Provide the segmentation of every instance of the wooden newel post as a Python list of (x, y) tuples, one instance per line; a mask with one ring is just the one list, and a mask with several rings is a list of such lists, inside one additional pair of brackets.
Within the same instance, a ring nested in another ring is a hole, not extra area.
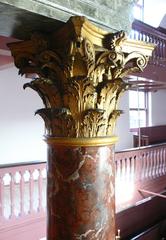
[(41, 34), (34, 34), (30, 40), (13, 43), (8, 44), (20, 73), (35, 73), (39, 77), (29, 83), (25, 84), (24, 87), (30, 87), (38, 92), (43, 101), (45, 108), (38, 110), (37, 113), (44, 119), (47, 131), (46, 141), (48, 145), (48, 169), (47, 204), (47, 240), (81, 240), (85, 239), (102, 240), (110, 240), (119, 239), (115, 232), (115, 179), (114, 156), (114, 145), (117, 139), (114, 136), (114, 130), (116, 121), (121, 112), (118, 108), (118, 101), (122, 92), (128, 88), (128, 84), (123, 79), (128, 74), (134, 71), (143, 70), (147, 63), (147, 58), (153, 49), (152, 45), (145, 45), (136, 41), (131, 41), (127, 40), (123, 31), (109, 34), (88, 22), (84, 17), (71, 17), (69, 21), (56, 31), (49, 35), (45, 36)]

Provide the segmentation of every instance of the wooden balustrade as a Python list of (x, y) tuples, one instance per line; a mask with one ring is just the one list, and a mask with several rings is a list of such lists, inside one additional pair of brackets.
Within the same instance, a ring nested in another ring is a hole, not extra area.
[[(39, 239), (45, 236), (45, 229), (46, 225), (45, 214), (45, 208), (46, 200), (45, 202), (46, 186), (46, 162), (30, 162), (32, 163), (4, 165), (0, 167), (0, 239), (10, 239), (9, 233), (14, 234), (19, 231), (15, 228), (15, 233), (10, 232), (13, 225), (22, 224), (28, 221), (27, 220), (31, 221), (32, 225), (40, 230), (40, 234), (34, 236), (29, 238), (33, 240)], [(115, 153), (116, 183), (116, 204), (118, 215), (122, 209), (123, 210), (127, 208), (138, 204), (147, 199), (150, 195), (139, 191), (139, 189), (143, 189), (158, 193), (161, 193), (166, 188), (166, 144), (159, 144), (139, 148), (135, 148)], [(16, 240), (21, 240), (25, 237), (16, 235)], [(4, 233), (5, 228), (9, 229)], [(42, 221), (38, 222), (40, 218)], [(29, 228), (30, 224), (28, 224)]]
[(4, 223), (14, 220), (14, 221), (22, 219), (29, 217), (30, 218), (36, 216), (45, 216), (46, 200), (45, 196), (46, 190), (46, 166), (45, 162), (29, 162), (31, 163), (18, 164), (4, 165), (0, 167), (0, 224)]
[(139, 40), (156, 44), (156, 47), (154, 51), (153, 52), (152, 58), (150, 60), (150, 64), (158, 65), (162, 67), (166, 67), (166, 34), (163, 33), (159, 30), (153, 27), (138, 20), (135, 20), (132, 25), (132, 30), (130, 36), (130, 38), (135, 40)]
[[(159, 144), (139, 148), (135, 148), (115, 153), (116, 186), (116, 195), (117, 211), (121, 210), (145, 198), (145, 196), (138, 192), (139, 189), (146, 188), (145, 190), (157, 191), (159, 194), (166, 187), (161, 184), (157, 185), (161, 178), (166, 176), (166, 144)], [(40, 163), (34, 162), (35, 163), (15, 164), (1, 166), (0, 171), (0, 222), (4, 222), (7, 220), (18, 219), (33, 215), (34, 214), (41, 214), (45, 208), (46, 178), (46, 166), (45, 162)]]
[(115, 154), (116, 162), (115, 160), (116, 172), (116, 194), (117, 212), (125, 208), (135, 204), (147, 197), (150, 195), (145, 195), (141, 192), (139, 192), (139, 189), (143, 189), (158, 193), (164, 191), (166, 184), (166, 144), (159, 144), (157, 145), (153, 145), (139, 148), (135, 148), (124, 151), (119, 152)]
[(156, 145), (153, 145), (134, 149), (136, 148), (116, 153), (116, 162), (115, 160), (117, 178), (121, 178), (122, 174), (125, 179), (131, 178), (131, 177), (135, 179), (143, 180), (155, 178), (161, 175), (165, 175), (166, 173), (166, 144), (160, 144)]

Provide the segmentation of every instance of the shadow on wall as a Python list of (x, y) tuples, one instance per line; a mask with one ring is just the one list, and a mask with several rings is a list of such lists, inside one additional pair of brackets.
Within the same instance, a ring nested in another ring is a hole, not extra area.
[(44, 126), (42, 120), (38, 117), (33, 115), (37, 109), (42, 107), (42, 103), (40, 99), (34, 91), (30, 90), (23, 91), (23, 84), (29, 80), (22, 77), (18, 76), (18, 70), (13, 66), (12, 68), (6, 69), (0, 71), (1, 84), (0, 93), (0, 107), (1, 111), (0, 128), (1, 135), (0, 138), (0, 144), (1, 148), (0, 155), (0, 164), (9, 163), (29, 161), (40, 160), (46, 160), (46, 145), (43, 140), (42, 137), (44, 133)]

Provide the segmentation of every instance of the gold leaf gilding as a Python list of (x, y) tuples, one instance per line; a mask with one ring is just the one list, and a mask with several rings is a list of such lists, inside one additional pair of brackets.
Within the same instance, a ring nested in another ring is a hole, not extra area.
[(40, 77), (25, 85), (37, 91), (43, 101), (45, 108), (37, 111), (45, 121), (47, 132), (48, 135), (60, 137), (88, 137), (98, 137), (113, 136), (116, 121), (121, 112), (118, 108), (118, 102), (121, 95), (129, 86), (122, 79), (129, 74), (136, 71), (142, 71), (147, 65), (148, 57), (139, 52), (123, 52), (123, 45), (126, 39), (125, 33), (123, 31), (115, 33), (107, 34), (95, 27), (82, 17), (72, 17), (63, 27), (47, 37), (40, 35), (33, 35), (31, 40), (8, 44), (14, 58), (16, 66), (18, 67), (21, 74), (28, 73), (36, 73)]

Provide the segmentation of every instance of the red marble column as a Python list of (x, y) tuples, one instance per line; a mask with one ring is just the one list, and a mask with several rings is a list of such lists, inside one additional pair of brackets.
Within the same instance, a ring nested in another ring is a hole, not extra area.
[(122, 93), (131, 86), (122, 79), (133, 72), (143, 70), (147, 64), (148, 55), (150, 57), (154, 47), (150, 45), (128, 41), (124, 32), (108, 33), (92, 24), (84, 17), (78, 16), (74, 16), (59, 28), (46, 36), (42, 34), (33, 34), (31, 39), (8, 44), (14, 58), (15, 64), (19, 69), (19, 74), (37, 74), (38, 77), (29, 83), (25, 84), (24, 88), (29, 87), (38, 92), (44, 104), (45, 109), (40, 109), (36, 112), (44, 119), (47, 134), (54, 137), (47, 138), (49, 152), (48, 167), (48, 236), (47, 240), (115, 240), (115, 211), (114, 188), (114, 170), (113, 147), (116, 140), (114, 137), (109, 137), (114, 134), (115, 124), (122, 111), (118, 109), (118, 102)]
[(70, 139), (66, 147), (62, 140), (59, 144), (56, 138), (48, 138), (48, 180), (47, 199), (48, 209), (47, 240), (115, 240), (115, 206), (114, 171), (113, 144), (100, 146), (88, 146), (88, 141), (85, 140), (83, 144), (77, 142), (77, 144), (72, 143), (70, 146)]

